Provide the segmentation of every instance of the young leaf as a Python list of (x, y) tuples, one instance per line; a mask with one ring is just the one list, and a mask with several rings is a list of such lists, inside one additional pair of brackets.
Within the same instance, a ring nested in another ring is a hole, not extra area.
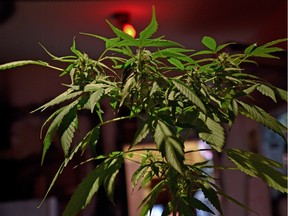
[(157, 30), (158, 26), (155, 13), (155, 9), (153, 6), (152, 11), (152, 15), (151, 20), (148, 26), (141, 32), (140, 32), (139, 36), (140, 46), (142, 45), (142, 42), (151, 37)]
[(216, 52), (217, 45), (215, 40), (211, 37), (207, 36), (205, 36), (204, 38), (203, 36), (202, 42), (205, 46), (214, 52)]
[(159, 38), (154, 38), (156, 39), (146, 39), (146, 40), (142, 42), (142, 46), (149, 47), (180, 47), (183, 45), (180, 45), (180, 44), (173, 41), (163, 39)]
[(173, 65), (177, 67), (178, 69), (183, 70), (185, 69), (185, 67), (182, 63), (182, 62), (175, 58), (168, 58), (168, 61)]
[(112, 38), (107, 40), (105, 44), (106, 48), (108, 49), (112, 47), (119, 47), (120, 38), (118, 37), (116, 38)]
[(282, 42), (287, 41), (287, 38), (283, 38), (285, 39), (280, 39), (272, 41), (260, 46), (255, 48), (251, 50), (248, 51), (250, 51), (249, 56), (261, 57), (274, 58), (279, 58), (270, 54), (272, 53), (282, 51), (283, 51), (283, 49), (278, 47), (272, 47), (272, 46)]
[(152, 54), (152, 58), (154, 59), (159, 58), (175, 58), (188, 57), (188, 56), (184, 54), (184, 53), (192, 51), (193, 50), (183, 49), (185, 48), (180, 48), (170, 47), (172, 48), (168, 48), (157, 51)]
[(280, 168), (282, 165), (261, 155), (250, 152), (237, 149), (226, 149), (226, 153), (229, 158), (240, 170), (253, 177), (259, 177), (271, 187), (284, 193), (288, 192), (287, 186), (288, 180), (287, 176), (285, 176), (274, 168)]
[(78, 58), (82, 58), (83, 56), (83, 55), (78, 49), (77, 51), (75, 38), (73, 38), (73, 42), (71, 48), (70, 48), (71, 50)]
[(207, 112), (205, 107), (203, 103), (198, 97), (192, 90), (192, 89), (187, 86), (186, 84), (179, 80), (175, 79), (172, 80), (172, 81), (176, 88), (185, 96), (198, 107), (205, 113)]
[(214, 54), (214, 52), (210, 50), (202, 50), (197, 52), (193, 54), (192, 55), (192, 56), (203, 55), (207, 55)]

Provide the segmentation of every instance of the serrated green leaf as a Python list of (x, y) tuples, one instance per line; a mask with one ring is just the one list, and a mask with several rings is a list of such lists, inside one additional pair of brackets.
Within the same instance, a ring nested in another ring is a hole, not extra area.
[(279, 39), (271, 41), (261, 46), (265, 47), (269, 47), (280, 43), (284, 42), (288, 40), (288, 38), (281, 38), (283, 39)]
[(66, 114), (78, 104), (78, 101), (76, 100), (71, 103), (63, 108), (61, 111), (55, 118), (50, 125), (46, 133), (43, 143), (44, 143), (42, 155), (41, 164), (43, 164), (44, 159), (47, 152), (53, 140), (60, 125), (62, 120)]
[(192, 56), (203, 55), (207, 55), (214, 54), (214, 52), (210, 50), (202, 50), (197, 52), (193, 54), (192, 55)]
[(239, 101), (236, 101), (241, 105), (239, 108), (240, 113), (245, 116), (254, 120), (262, 124), (275, 132), (281, 136), (286, 140), (285, 132), (287, 129), (286, 127), (279, 122), (273, 116), (266, 112), (261, 108), (255, 105), (249, 105), (243, 102)]
[(258, 85), (259, 84), (254, 84), (256, 85), (253, 85), (242, 91), (248, 95), (250, 95), (253, 91), (254, 93), (254, 91)]
[(74, 192), (72, 196), (63, 213), (63, 216), (73, 216), (78, 215), (78, 213), (90, 203), (92, 197), (98, 190), (103, 181), (103, 177), (102, 179), (101, 176), (105, 172), (103, 163), (98, 166), (91, 172), (89, 174), (78, 186)]
[(193, 50), (183, 49), (185, 48), (170, 47), (172, 48), (168, 48), (156, 51), (157, 52), (152, 53), (152, 57), (153, 59), (160, 58), (174, 58), (189, 57), (183, 53), (192, 51)]
[(225, 48), (226, 47), (232, 44), (236, 44), (234, 43), (228, 43), (220, 45), (219, 45), (216, 50), (216, 52), (218, 52)]
[(128, 96), (130, 92), (130, 89), (133, 88), (136, 83), (135, 76), (132, 76), (128, 78), (124, 85), (122, 93), (122, 97), (120, 102), (120, 106), (119, 104), (120, 108)]
[(41, 61), (25, 60), (21, 60), (23, 61), (15, 61), (3, 64), (0, 65), (0, 70), (5, 70), (13, 68), (22, 66), (31, 64), (34, 65), (49, 66), (49, 64), (45, 62)]
[(43, 132), (44, 128), (48, 123), (49, 122), (57, 116), (65, 107), (62, 107), (60, 108), (50, 115), (45, 121), (41, 127), (40, 134), (40, 138), (41, 140), (43, 136)]
[(114, 203), (115, 206), (114, 199), (114, 193), (116, 182), (116, 178), (119, 172), (120, 166), (115, 172), (111, 174), (112, 175), (108, 177), (110, 178), (106, 178), (107, 180), (107, 182), (105, 186), (104, 187), (106, 191), (108, 199), (110, 200), (110, 202)]
[(278, 163), (261, 155), (250, 152), (237, 149), (226, 149), (226, 153), (228, 157), (240, 170), (253, 177), (259, 177), (271, 187), (284, 193), (288, 192), (287, 186), (288, 180), (287, 176), (285, 176), (281, 173), (274, 169), (282, 166)]
[(122, 157), (118, 157), (116, 158), (109, 158), (100, 164), (91, 172), (84, 179), (78, 186), (71, 198), (64, 211), (63, 216), (73, 216), (78, 215), (79, 212), (89, 204), (93, 196), (98, 190), (99, 188), (104, 182), (107, 178), (107, 191), (109, 188), (109, 193), (115, 189), (110, 188), (114, 183), (115, 178), (109, 183), (109, 177), (119, 170), (121, 166), (122, 162)]
[(203, 184), (201, 190), (202, 188), (202, 191), (205, 196), (210, 202), (218, 211), (222, 216), (223, 214), (220, 201), (218, 195), (217, 191), (212, 188), (210, 184)]
[(275, 58), (279, 58), (277, 57), (272, 55), (271, 53), (282, 51), (283, 51), (283, 49), (278, 47), (267, 47), (270, 46), (274, 44), (268, 45), (266, 44), (258, 47), (257, 47), (251, 51), (249, 55), (251, 56), (260, 57)]
[(116, 182), (116, 178), (122, 165), (123, 159), (122, 157), (116, 157), (114, 160), (109, 163), (108, 167), (105, 167), (106, 171), (105, 176), (106, 174), (103, 184), (107, 196), (110, 201), (115, 204), (114, 201), (114, 193)]
[(215, 215), (215, 213), (206, 205), (201, 201), (195, 198), (192, 198), (190, 201), (192, 206), (199, 210), (201, 210), (207, 212), (208, 212)]
[(147, 170), (150, 168), (145, 164), (146, 165), (142, 165), (144, 163), (141, 163), (141, 165), (137, 170), (133, 173), (132, 178), (131, 177), (133, 187), (135, 187), (144, 177), (147, 172)]
[(177, 67), (178, 69), (183, 70), (184, 70), (185, 66), (183, 65), (181, 61), (175, 58), (168, 58), (167, 60), (173, 65)]
[(59, 167), (50, 184), (39, 206), (40, 207), (43, 203), (47, 197), (52, 188), (56, 181), (63, 171), (64, 169), (68, 164), (74, 157), (74, 156), (79, 150), (82, 146), (81, 144), (82, 142), (79, 143), (79, 144), (75, 146), (71, 152), (70, 152), (68, 157), (66, 157), (64, 161)]
[(142, 46), (149, 47), (182, 47), (182, 45), (180, 45), (180, 44), (173, 41), (163, 39), (159, 38), (155, 38), (153, 39), (146, 39), (146, 40), (142, 42)]
[(183, 149), (181, 145), (182, 145), (179, 141), (173, 138), (170, 137), (169, 136), (165, 142), (165, 156), (169, 164), (177, 171), (181, 174), (183, 174), (183, 170), (182, 166), (184, 158), (183, 156), (184, 154)]
[(283, 100), (287, 102), (288, 102), (287, 95), (288, 97), (288, 92), (285, 90), (275, 87), (273, 87), (278, 96)]
[[(210, 118), (201, 113), (200, 112), (199, 119), (201, 119), (202, 123), (199, 122), (199, 124), (196, 128), (199, 134), (199, 137), (208, 143), (211, 147), (215, 149), (216, 151), (221, 152), (225, 141), (225, 135), (223, 127), (218, 123)], [(202, 129), (201, 125), (203, 122), (205, 127), (203, 128)], [(207, 129), (204, 128), (207, 127)]]
[(148, 26), (141, 32), (140, 32), (139, 36), (140, 46), (142, 46), (142, 42), (149, 38), (157, 31), (158, 25), (156, 18), (155, 9), (153, 6), (152, 11), (152, 15), (151, 20)]
[(64, 154), (65, 157), (67, 157), (73, 140), (74, 134), (76, 130), (78, 127), (78, 121), (77, 110), (75, 109), (71, 109), (65, 116), (61, 122), (59, 130), (61, 131), (61, 139), (60, 137), (61, 144)]
[(87, 133), (80, 143), (78, 144), (81, 146), (82, 152), (82, 154), (85, 150), (87, 146), (91, 146), (92, 151), (95, 152), (95, 146), (97, 143), (99, 138), (100, 132), (100, 128), (101, 127), (97, 126), (95, 127)]
[(115, 38), (112, 38), (107, 40), (105, 45), (107, 49), (112, 48), (110, 47), (115, 47), (115, 46), (119, 45), (120, 39), (119, 37)]
[(186, 85), (186, 84), (179, 80), (173, 79), (172, 81), (176, 88), (185, 96), (193, 103), (198, 107), (205, 113), (207, 112), (205, 107), (203, 103), (193, 91), (193, 90)]
[(148, 183), (150, 183), (154, 175), (153, 171), (152, 170), (148, 170), (150, 171), (147, 171), (143, 177), (141, 184), (141, 186), (142, 188), (146, 186), (147, 186)]
[(109, 85), (101, 83), (100, 83), (90, 83), (84, 86), (84, 90), (82, 91), (87, 92), (96, 91), (100, 89), (105, 88)]
[(239, 111), (239, 108), (237, 103), (235, 99), (232, 99), (231, 104), (231, 110), (234, 116), (231, 118), (230, 116), (231, 121), (228, 123), (230, 123), (229, 126), (231, 127), (234, 122), (234, 121), (238, 115)]
[(50, 107), (61, 103), (74, 98), (82, 94), (82, 91), (75, 91), (71, 89), (69, 89), (67, 90), (56, 97), (47, 103), (46, 103), (40, 107), (35, 110), (32, 111), (32, 113), (37, 111), (39, 110), (43, 111), (48, 108)]
[(268, 58), (274, 58), (278, 59), (279, 58), (270, 54), (260, 52), (258, 53), (253, 53), (253, 56), (257, 57)]
[(150, 98), (157, 90), (161, 89), (160, 88), (157, 82), (155, 80), (152, 85), (152, 87), (149, 94)]
[(139, 207), (143, 206), (143, 209), (142, 207), (140, 215), (143, 216), (147, 215), (150, 209), (151, 210), (157, 199), (161, 191), (162, 192), (164, 189), (165, 184), (164, 180), (161, 180), (158, 184), (154, 186), (154, 187), (151, 191), (142, 201)]
[(255, 88), (264, 95), (270, 97), (276, 104), (277, 102), (274, 91), (269, 86), (262, 84), (259, 85)]
[[(195, 209), (194, 207), (190, 207), (192, 206), (191, 203), (190, 203), (187, 201), (182, 198), (184, 197), (180, 197), (177, 211), (180, 215), (188, 216), (189, 215), (194, 215), (195, 213)], [(168, 216), (168, 213), (167, 214)]]
[(157, 124), (155, 130), (154, 139), (157, 147), (162, 154), (167, 160), (170, 165), (181, 174), (183, 174), (182, 167), (183, 162), (184, 158), (184, 153), (182, 145), (179, 141), (173, 134), (173, 133), (169, 127), (165, 123), (158, 119)]
[(248, 55), (250, 54), (253, 49), (257, 47), (257, 44), (255, 43), (247, 47), (244, 51), (245, 54)]
[(104, 90), (102, 87), (101, 89), (97, 89), (96, 91), (91, 94), (87, 102), (88, 107), (90, 108), (92, 114), (94, 111), (94, 109), (97, 103), (99, 103), (99, 101), (101, 98), (104, 92)]
[[(283, 49), (279, 47), (265, 47), (265, 48), (262, 46), (257, 48), (254, 50), (256, 53), (260, 52), (258, 53), (264, 52), (268, 54), (268, 53), (279, 52), (283, 51)], [(255, 54), (254, 51), (253, 53)]]
[(133, 46), (137, 46), (139, 45), (139, 41), (138, 41), (131, 36), (125, 33), (119, 29), (117, 28), (113, 25), (107, 20), (106, 20), (109, 25), (115, 34), (119, 37), (124, 40), (129, 44), (126, 45)]
[(151, 121), (151, 120), (147, 119), (149, 120), (147, 120), (143, 122), (142, 123), (139, 127), (135, 133), (133, 140), (129, 148), (133, 148), (134, 146), (140, 142), (145, 138), (146, 138), (149, 133), (150, 133)]
[(258, 215), (257, 211), (256, 213), (255, 211), (244, 204), (235, 199), (222, 191), (220, 187), (218, 185), (211, 183), (216, 190), (218, 194), (224, 198), (225, 198), (230, 201), (236, 204), (240, 207), (248, 211), (252, 212), (256, 215)]
[(217, 45), (215, 40), (211, 37), (207, 36), (205, 36), (204, 38), (203, 36), (202, 42), (205, 46), (214, 52), (216, 52)]
[[(195, 62), (197, 61), (191, 58), (192, 57), (185, 56), (180, 56), (176, 58), (183, 61), (187, 61), (185, 62), (195, 65), (199, 63)], [(191, 65), (188, 66), (193, 67)], [(186, 69), (187, 70), (188, 70), (187, 66)]]

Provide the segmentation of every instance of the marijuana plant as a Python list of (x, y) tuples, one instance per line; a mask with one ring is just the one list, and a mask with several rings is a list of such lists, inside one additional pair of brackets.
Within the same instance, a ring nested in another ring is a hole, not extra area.
[[(137, 118), (141, 123), (128, 150), (111, 152), (107, 155), (99, 155), (92, 159), (102, 161), (82, 182), (75, 191), (63, 214), (65, 216), (74, 216), (88, 204), (101, 185), (105, 188), (108, 197), (113, 203), (113, 195), (116, 177), (125, 159), (133, 161), (135, 154), (142, 158), (139, 167), (133, 175), (131, 182), (134, 186), (138, 184), (145, 186), (154, 176), (160, 180), (141, 203), (141, 215), (147, 215), (161, 192), (168, 191), (172, 196), (162, 215), (194, 215), (196, 209), (214, 213), (211, 209), (193, 196), (195, 191), (202, 190), (204, 195), (222, 215), (220, 195), (242, 206), (239, 202), (225, 194), (215, 182), (214, 178), (203, 169), (211, 166), (205, 162), (192, 164), (186, 163), (184, 143), (190, 133), (197, 133), (198, 137), (210, 145), (213, 150), (227, 155), (238, 169), (253, 177), (258, 177), (275, 189), (287, 193), (287, 177), (275, 170), (280, 164), (255, 153), (238, 149), (224, 149), (225, 138), (224, 127), (231, 127), (238, 115), (243, 115), (264, 125), (286, 139), (284, 133), (288, 129), (260, 107), (246, 102), (245, 98), (251, 98), (253, 92), (257, 91), (271, 99), (276, 103), (278, 99), (287, 101), (287, 92), (268, 83), (255, 76), (244, 71), (243, 63), (255, 63), (255, 57), (276, 58), (273, 52), (284, 51), (277, 44), (287, 40), (279, 39), (260, 46), (253, 44), (247, 47), (243, 53), (231, 54), (224, 51), (231, 43), (218, 45), (214, 39), (207, 36), (201, 40), (207, 49), (197, 52), (185, 48), (180, 44), (160, 37), (152, 38), (158, 26), (153, 8), (151, 22), (135, 39), (120, 30), (107, 21), (116, 37), (110, 38), (86, 33), (82, 34), (102, 40), (105, 44), (105, 49), (97, 59), (92, 59), (86, 54), (77, 49), (75, 39), (71, 47), (72, 55), (58, 57), (50, 53), (44, 48), (53, 60), (68, 64), (63, 69), (42, 61), (27, 60), (8, 63), (0, 66), (0, 70), (31, 64), (49, 67), (60, 71), (62, 76), (70, 76), (72, 82), (66, 85), (67, 90), (36, 110), (44, 110), (55, 105), (61, 106), (45, 122), (43, 126), (47, 126), (44, 138), (42, 164), (49, 148), (56, 135), (60, 135), (64, 159), (49, 188), (48, 193), (58, 177), (77, 152), (87, 151), (97, 145), (101, 127), (107, 124), (128, 119)], [(99, 121), (77, 144), (73, 142), (74, 134), (78, 127), (78, 113), (82, 110), (89, 110), (98, 117)], [(117, 116), (113, 119), (103, 120), (101, 106), (103, 100), (108, 98), (112, 109), (116, 114), (123, 106), (130, 111), (127, 116)], [(155, 147), (145, 151), (133, 148), (148, 136), (153, 136)]]

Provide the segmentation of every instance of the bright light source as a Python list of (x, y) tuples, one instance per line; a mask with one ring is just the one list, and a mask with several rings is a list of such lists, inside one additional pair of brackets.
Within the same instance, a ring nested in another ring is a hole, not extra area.
[(124, 32), (134, 38), (135, 38), (136, 34), (136, 31), (134, 27), (130, 24), (124, 24), (123, 27), (123, 32)]

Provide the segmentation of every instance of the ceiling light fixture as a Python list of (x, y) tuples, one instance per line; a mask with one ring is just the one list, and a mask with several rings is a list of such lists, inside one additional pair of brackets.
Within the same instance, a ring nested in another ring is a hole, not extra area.
[(130, 24), (127, 23), (123, 25), (123, 31), (127, 34), (134, 38), (135, 38), (136, 34), (136, 31), (134, 27)]
[(130, 14), (127, 12), (116, 12), (118, 13), (114, 13), (111, 17), (113, 19), (117, 22), (117, 24), (122, 30), (124, 32), (134, 38), (135, 38), (136, 34), (136, 31), (132, 24), (130, 22)]

